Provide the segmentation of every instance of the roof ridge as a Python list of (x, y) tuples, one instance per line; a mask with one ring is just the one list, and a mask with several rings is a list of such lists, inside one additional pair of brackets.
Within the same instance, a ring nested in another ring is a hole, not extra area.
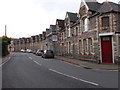
[(68, 12), (67, 10), (67, 13), (76, 14), (78, 13)]
[(56, 19), (60, 21), (60, 20), (63, 21), (65, 20), (62, 19)]

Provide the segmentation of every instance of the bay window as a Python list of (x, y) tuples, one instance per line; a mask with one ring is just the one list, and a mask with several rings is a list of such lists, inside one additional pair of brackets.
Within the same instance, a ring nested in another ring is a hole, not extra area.
[(83, 32), (88, 31), (88, 18), (84, 18), (83, 21)]

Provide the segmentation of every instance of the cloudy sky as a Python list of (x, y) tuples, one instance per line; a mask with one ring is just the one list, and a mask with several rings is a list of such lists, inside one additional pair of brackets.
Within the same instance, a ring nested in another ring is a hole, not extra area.
[[(45, 31), (47, 27), (48, 29), (50, 25), (51, 24), (55, 24), (56, 19), (64, 19), (67, 11), (72, 12), (73, 12), (77, 13), (79, 10), (81, 0), (0, 0), (0, 36), (3, 36), (4, 34), (4, 29), (6, 24), (7, 26), (7, 35), (10, 37), (15, 38), (26, 37), (30, 37), (32, 35), (37, 35), (42, 33), (42, 31)], [(111, 1), (118, 3), (119, 0), (108, 0)], [(106, 0), (98, 0), (98, 2), (102, 2)]]

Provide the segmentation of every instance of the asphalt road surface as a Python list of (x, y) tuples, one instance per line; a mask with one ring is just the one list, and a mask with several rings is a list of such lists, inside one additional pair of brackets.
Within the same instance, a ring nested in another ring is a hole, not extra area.
[(13, 53), (13, 55), (11, 59), (6, 63), (2, 65), (2, 87), (5, 88), (118, 88), (118, 72), (116, 71), (107, 71), (97, 70), (85, 69), (81, 67), (71, 64), (59, 60), (53, 59), (44, 59), (39, 56), (34, 55), (31, 53)]

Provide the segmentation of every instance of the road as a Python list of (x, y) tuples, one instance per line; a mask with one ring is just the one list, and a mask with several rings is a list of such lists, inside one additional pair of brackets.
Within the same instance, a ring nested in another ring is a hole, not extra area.
[(13, 53), (13, 55), (11, 59), (6, 63), (3, 65), (2, 66), (2, 87), (5, 88), (117, 88), (118, 86), (118, 72), (116, 71), (107, 71), (97, 70), (85, 69), (81, 67), (71, 64), (59, 60), (53, 59), (44, 59), (39, 56), (34, 55), (31, 53), (21, 53), (17, 52), (19, 53)]

